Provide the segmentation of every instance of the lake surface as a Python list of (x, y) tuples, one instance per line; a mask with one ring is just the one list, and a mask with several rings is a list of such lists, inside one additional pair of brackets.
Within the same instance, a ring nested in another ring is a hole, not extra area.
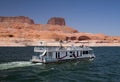
[(0, 82), (120, 82), (120, 47), (94, 47), (94, 52), (96, 56), (96, 58), (92, 61), (82, 61), (70, 62), (66, 62), (58, 64), (43, 64), (39, 63), (37, 64), (33, 64), (30, 62), (29, 61), (34, 53), (33, 50), (34, 47), (0, 47)]

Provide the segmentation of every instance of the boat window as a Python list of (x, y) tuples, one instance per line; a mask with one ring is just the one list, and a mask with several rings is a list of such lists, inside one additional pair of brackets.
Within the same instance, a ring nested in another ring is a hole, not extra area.
[(56, 52), (56, 58), (60, 58), (60, 52)]
[(71, 54), (70, 57), (73, 57)]
[(83, 51), (83, 54), (88, 54), (88, 51)]
[(83, 54), (85, 54), (85, 51), (83, 51)]
[(72, 57), (72, 51), (68, 52), (70, 53), (70, 57)]
[(77, 57), (79, 57), (79, 54), (77, 50)]
[(72, 51), (69, 52), (72, 53)]
[(67, 53), (66, 51), (66, 55), (67, 57)]
[(86, 51), (86, 54), (88, 54), (88, 51)]
[(75, 51), (70, 51), (70, 57), (74, 57), (75, 55)]
[(60, 58), (60, 52), (58, 52), (58, 58)]
[(58, 58), (57, 55), (57, 51), (56, 54), (56, 58)]

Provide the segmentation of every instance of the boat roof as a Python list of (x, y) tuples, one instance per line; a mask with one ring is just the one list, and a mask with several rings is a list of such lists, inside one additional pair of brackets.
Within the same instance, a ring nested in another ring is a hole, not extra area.
[(83, 47), (79, 46), (75, 46), (63, 47), (59, 47), (61, 46), (57, 47), (53, 46), (55, 47), (36, 47), (34, 48), (34, 52), (45, 52), (43, 51), (47, 50), (47, 52), (51, 52), (62, 51), (84, 51), (82, 50), (87, 51), (94, 50), (92, 48), (85, 46)]

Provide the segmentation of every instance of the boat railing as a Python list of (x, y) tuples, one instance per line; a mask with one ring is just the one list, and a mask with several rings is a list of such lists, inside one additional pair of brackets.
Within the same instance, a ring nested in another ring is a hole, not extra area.
[(34, 52), (44, 52), (44, 50), (50, 51), (54, 51), (55, 49), (55, 51), (59, 50), (59, 47), (34, 47)]
[(85, 46), (76, 46), (78, 47), (74, 46), (70, 46), (68, 47), (61, 47), (63, 48), (59, 47), (34, 47), (34, 52), (44, 52), (45, 50), (49, 51), (53, 51), (64, 50), (93, 50), (89, 47)]
[(92, 50), (90, 47), (86, 46), (70, 46), (65, 48), (68, 50)]
[(34, 52), (42, 52), (46, 49), (40, 47), (34, 47)]

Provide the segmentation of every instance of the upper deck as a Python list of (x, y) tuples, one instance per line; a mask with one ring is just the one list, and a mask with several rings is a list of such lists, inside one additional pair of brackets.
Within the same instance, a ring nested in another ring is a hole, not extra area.
[(58, 47), (52, 46), (54, 47), (49, 47), (45, 46), (47, 47), (36, 47), (34, 48), (34, 52), (44, 52), (46, 49), (48, 53), (49, 52), (60, 51), (83, 51), (83, 50), (85, 51), (94, 50), (90, 48), (91, 47), (83, 46), (72, 46), (66, 47), (62, 47), (58, 46), (60, 47), (56, 46)]

